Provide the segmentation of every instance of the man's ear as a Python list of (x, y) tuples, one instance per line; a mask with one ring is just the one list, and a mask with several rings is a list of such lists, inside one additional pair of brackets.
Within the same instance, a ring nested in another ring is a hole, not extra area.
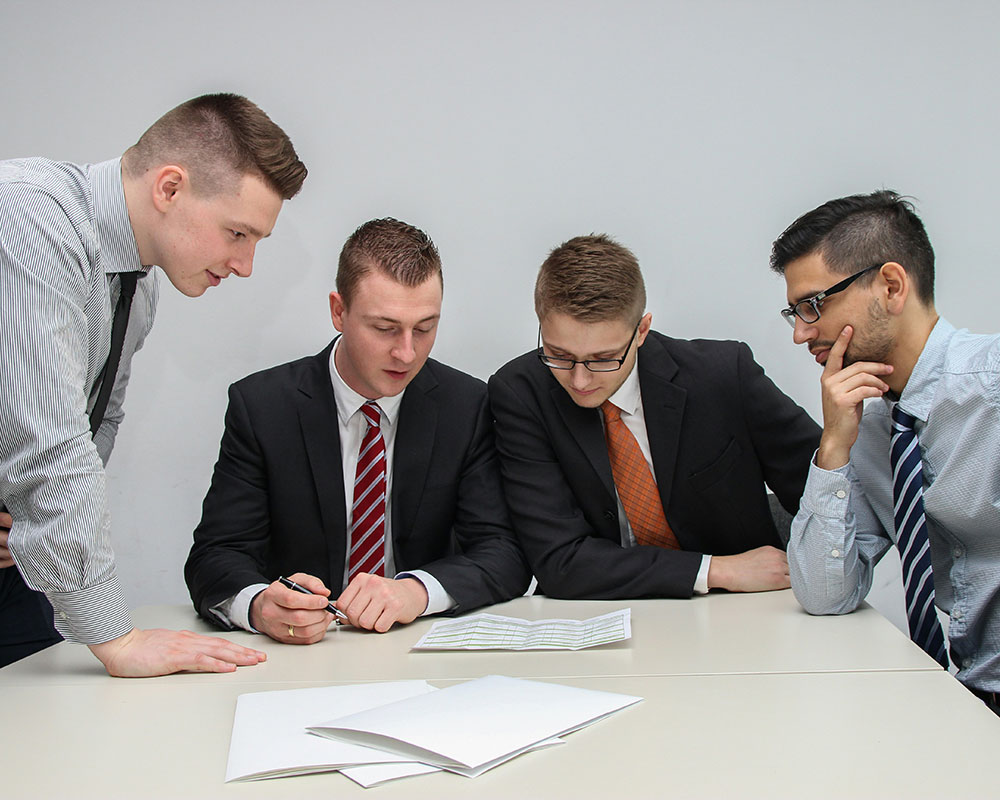
[(651, 312), (646, 312), (639, 322), (637, 336), (637, 347), (642, 345), (651, 328), (652, 316)]
[(187, 172), (183, 167), (173, 164), (167, 164), (156, 169), (152, 185), (152, 201), (155, 208), (162, 213), (166, 213), (171, 208), (175, 206), (182, 193), (190, 191), (190, 180)]
[(331, 291), (329, 297), (329, 302), (332, 322), (335, 328), (338, 332), (343, 332), (343, 316), (346, 311), (346, 305), (341, 294), (335, 291)]
[(891, 314), (897, 315), (901, 313), (905, 305), (908, 296), (912, 288), (910, 278), (904, 267), (897, 262), (889, 261), (882, 266), (879, 273), (883, 282), (882, 295), (886, 304), (887, 311)]

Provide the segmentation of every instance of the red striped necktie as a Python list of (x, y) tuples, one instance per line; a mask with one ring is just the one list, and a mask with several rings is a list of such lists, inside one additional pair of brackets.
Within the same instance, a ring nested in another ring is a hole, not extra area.
[(368, 401), (361, 408), (368, 426), (360, 446), (354, 488), (354, 497), (352, 509), (351, 546), (349, 559), (348, 582), (359, 572), (364, 572), (384, 576), (384, 557), (386, 474), (385, 442), (380, 427), (380, 408), (374, 401)]

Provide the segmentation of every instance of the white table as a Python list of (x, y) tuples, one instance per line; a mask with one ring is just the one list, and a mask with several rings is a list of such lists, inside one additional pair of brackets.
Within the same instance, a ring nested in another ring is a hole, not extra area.
[[(164, 627), (218, 634), (268, 652), (267, 663), (238, 671), (236, 681), (257, 683), (293, 680), (311, 683), (413, 679), (441, 680), (467, 679), (493, 673), (519, 677), (583, 677), (901, 670), (932, 670), (940, 667), (883, 617), (867, 605), (850, 615), (839, 617), (811, 617), (801, 609), (790, 590), (756, 594), (716, 594), (685, 600), (563, 601), (542, 597), (524, 597), (489, 608), (490, 613), (531, 619), (556, 618), (584, 619), (621, 608), (632, 608), (633, 640), (582, 652), (465, 652), (455, 653), (409, 652), (435, 619), (423, 619), (381, 635), (345, 627), (332, 629), (321, 643), (308, 646), (286, 645), (243, 632), (221, 633), (197, 617), (191, 606), (153, 606), (135, 612), (140, 627)], [(104, 670), (86, 648), (63, 644), (0, 671), (0, 685), (104, 682)], [(184, 684), (217, 682), (214, 676), (181, 675), (157, 680)]]
[[(7, 798), (65, 797), (196, 798), (362, 796), (367, 792), (339, 774), (328, 774), (250, 783), (223, 784), (235, 700), (240, 693), (372, 680), (424, 677), (440, 685), (493, 672), (643, 696), (644, 702), (567, 738), (566, 744), (520, 757), (473, 781), (449, 774), (422, 776), (367, 790), (369, 797), (497, 798), (682, 797), (982, 797), (998, 795), (992, 762), (1000, 748), (1000, 720), (871, 608), (840, 618), (813, 618), (801, 612), (789, 592), (754, 595), (713, 595), (688, 601), (572, 602), (526, 597), (489, 610), (511, 616), (582, 618), (629, 605), (633, 610), (633, 639), (624, 644), (573, 653), (407, 652), (431, 621), (423, 620), (383, 635), (335, 629), (323, 644), (301, 647), (268, 643), (269, 663), (223, 675), (185, 675), (139, 680), (109, 679), (85, 648), (64, 643), (0, 671), (0, 796)], [(203, 630), (186, 607), (149, 607), (136, 613), (141, 624), (184, 625)], [(924, 768), (900, 772), (901, 762)], [(247, 633), (225, 634), (241, 642)]]

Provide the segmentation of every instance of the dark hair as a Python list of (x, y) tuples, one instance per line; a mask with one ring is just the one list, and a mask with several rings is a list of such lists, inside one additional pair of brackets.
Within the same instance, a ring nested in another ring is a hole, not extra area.
[(411, 287), (419, 285), (435, 274), (443, 281), (440, 256), (433, 242), (422, 230), (393, 218), (383, 218), (364, 223), (349, 237), (342, 249), (339, 259), (336, 284), (345, 306), (349, 306), (360, 280), (370, 271), (379, 270), (403, 285)]
[(604, 234), (574, 237), (552, 250), (540, 268), (536, 281), (534, 296), (536, 313), (540, 321), (553, 311), (587, 322), (626, 318), (631, 322), (637, 322), (645, 308), (646, 296), (644, 283), (637, 259), (630, 250)]
[(288, 136), (257, 106), (246, 98), (235, 94), (222, 93), (205, 95), (189, 100), (168, 112), (155, 122), (123, 156), (123, 164), (130, 175), (137, 177), (149, 169), (173, 162), (189, 171), (194, 192), (213, 195), (234, 188), (239, 179), (248, 173), (258, 176), (285, 200), (298, 193), (307, 175), (307, 169), (298, 157)]
[[(832, 200), (801, 216), (784, 231), (773, 244), (770, 265), (774, 271), (783, 274), (788, 263), (817, 252), (832, 272), (848, 275), (872, 265), (893, 261), (902, 265), (913, 280), (917, 296), (925, 305), (933, 304), (934, 282), (934, 253), (923, 224), (910, 201), (889, 189)], [(874, 272), (859, 279), (863, 283), (874, 280)]]

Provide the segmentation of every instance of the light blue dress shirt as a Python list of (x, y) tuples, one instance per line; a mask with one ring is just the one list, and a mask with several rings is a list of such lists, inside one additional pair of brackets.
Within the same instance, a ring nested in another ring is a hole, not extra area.
[[(938, 319), (899, 400), (901, 408), (915, 417), (923, 464), (924, 500), (938, 608), (950, 615), (949, 638), (951, 658), (959, 669), (958, 678), (971, 687), (988, 691), (1000, 691), (1000, 335), (975, 335)], [(800, 603), (812, 614), (838, 614), (852, 612), (869, 593), (874, 565), (895, 542), (892, 488), (889, 454), (891, 401), (884, 399), (867, 403), (848, 465), (830, 472), (812, 464), (800, 509), (792, 524), (788, 553), (792, 587)]]

